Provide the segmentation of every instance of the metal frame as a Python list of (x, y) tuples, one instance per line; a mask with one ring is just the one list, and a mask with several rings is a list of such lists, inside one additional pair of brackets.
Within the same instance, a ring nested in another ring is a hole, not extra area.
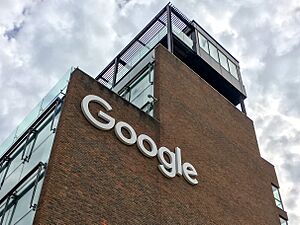
[(13, 144), (0, 158), (0, 165), (6, 161), (23, 142), (25, 140), (32, 134), (32, 130), (35, 130), (44, 120), (44, 119), (54, 111), (55, 111), (57, 106), (57, 102), (62, 102), (61, 98), (57, 97), (58, 98), (49, 105), (49, 106), (40, 116), (27, 130), (27, 131), (22, 134)]
[[(162, 29), (166, 28), (167, 32), (167, 40), (168, 50), (172, 53), (174, 48), (173, 43), (173, 38), (172, 26), (175, 26), (182, 31), (186, 31), (194, 29), (192, 25), (190, 20), (185, 16), (176, 8), (170, 3), (168, 3), (145, 27), (142, 31), (140, 31), (134, 39), (113, 59), (95, 79), (102, 83), (106, 85), (110, 82), (112, 84), (111, 89), (118, 83), (117, 76), (118, 72), (120, 72), (120, 69), (123, 69), (128, 61), (133, 58), (135, 52), (136, 52), (143, 47), (147, 46), (147, 45)], [(149, 51), (151, 50), (149, 47)]]
[[(136, 36), (103, 70), (96, 78), (99, 82), (112, 89), (137, 65), (140, 60), (134, 61), (136, 56), (146, 47), (150, 51), (159, 43), (163, 43), (167, 48), (169, 52), (174, 53), (174, 43), (177, 38), (177, 31), (182, 32), (188, 36), (193, 42), (192, 51), (202, 58), (200, 51), (198, 36), (198, 32), (202, 34), (215, 47), (237, 66), (239, 80), (238, 81), (239, 84), (233, 84), (231, 80), (226, 78), (225, 79), (230, 83), (241, 93), (241, 97), (238, 101), (241, 106), (241, 111), (246, 114), (246, 109), (244, 101), (246, 94), (239, 71), (239, 62), (224, 48), (199, 25), (194, 21), (189, 20), (186, 16), (170, 3), (168, 3)], [(166, 30), (166, 34), (156, 43), (151, 41), (155, 41), (156, 36), (164, 29)], [(149, 48), (149, 43), (151, 43), (151, 48)], [(176, 34), (174, 29), (176, 26)], [(153, 43), (155, 43), (153, 48)]]
[(5, 195), (0, 199), (0, 205), (8, 198), (11, 196), (15, 195), (16, 190), (24, 184), (36, 171), (40, 171), (40, 168), (44, 168), (45, 169), (47, 165), (47, 164), (41, 162), (39, 163), (28, 173), (20, 180), (22, 181), (20, 181)]
[[(39, 162), (32, 170), (15, 185), (7, 194), (0, 199), (0, 205), (5, 201), (6, 201), (5, 206), (2, 212), (1, 216), (0, 225), (4, 222), (5, 215), (8, 209), (9, 208), (14, 204), (16, 205), (15, 199), (17, 202), (19, 198), (23, 196), (24, 192), (26, 192), (33, 187), (33, 190), (32, 195), (30, 200), (29, 209), (34, 210), (36, 210), (37, 206), (37, 203), (34, 203), (34, 199), (36, 192), (38, 183), (44, 175), (45, 171), (47, 167), (47, 163)], [(23, 186), (29, 179), (33, 179), (33, 182), (28, 185), (30, 186), (26, 186), (25, 189), (20, 192), (20, 196), (17, 194), (19, 190), (17, 189), (25, 187)], [(15, 211), (15, 207), (14, 210), (12, 211)], [(13, 199), (12, 201), (10, 200)]]

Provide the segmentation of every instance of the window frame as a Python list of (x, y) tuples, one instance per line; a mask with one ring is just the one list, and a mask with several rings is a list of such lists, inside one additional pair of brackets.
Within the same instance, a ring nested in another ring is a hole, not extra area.
[[(151, 101), (151, 98), (142, 105), (141, 106), (137, 106), (137, 105), (133, 103), (143, 92), (149, 88), (153, 88), (153, 96), (154, 94), (154, 63), (148, 63), (138, 74), (121, 89), (118, 93), (121, 97), (132, 104), (137, 107), (151, 116), (153, 116), (154, 102)], [(145, 88), (137, 95), (133, 98), (131, 93), (132, 89), (138, 85), (146, 76), (147, 78), (145, 79), (149, 79), (149, 85)], [(149, 109), (145, 109), (149, 106), (150, 105)]]
[[(272, 192), (274, 199), (276, 207), (280, 209), (284, 210), (283, 204), (281, 196), (279, 189), (280, 188), (273, 184), (271, 185), (272, 187)], [(274, 193), (276, 190), (278, 197), (278, 199)], [(278, 202), (280, 205), (280, 206), (277, 204)]]
[[(219, 65), (220, 63), (219, 50), (218, 49), (214, 44), (209, 41), (208, 42), (209, 54), (211, 58), (217, 62)], [(216, 54), (217, 60), (212, 54), (211, 47), (212, 45), (214, 49), (215, 47), (216, 52), (217, 56)]]

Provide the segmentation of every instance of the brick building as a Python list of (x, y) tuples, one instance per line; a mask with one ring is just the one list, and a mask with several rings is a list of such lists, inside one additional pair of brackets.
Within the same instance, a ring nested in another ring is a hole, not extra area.
[(116, 57), (94, 80), (79, 69), (72, 70), (59, 82), (5, 141), (0, 147), (0, 224), (107, 224), (206, 224), (271, 225), (287, 224), (287, 215), (283, 208), (274, 167), (260, 156), (252, 120), (247, 117), (244, 102), (246, 94), (242, 81), (238, 61), (195, 22), (191, 21), (172, 5), (168, 4)]

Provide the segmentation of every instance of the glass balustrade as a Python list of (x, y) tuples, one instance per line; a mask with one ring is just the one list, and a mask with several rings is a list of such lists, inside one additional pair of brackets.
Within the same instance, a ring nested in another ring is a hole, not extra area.
[(49, 160), (55, 135), (55, 131), (58, 124), (63, 101), (63, 97), (66, 91), (72, 68), (50, 91), (42, 100), (31, 112), (6, 140), (1, 146), (0, 167), (0, 225), (23, 224), (32, 224), (38, 201), (45, 173), (46, 166)]
[(61, 96), (65, 93), (69, 78), (74, 69), (72, 68), (67, 71), (67, 72), (61, 79), (48, 93), (34, 108), (25, 118), (13, 131), (2, 143), (0, 146), (0, 156), (10, 147), (17, 138), (21, 136), (28, 127), (37, 119), (50, 104), (54, 101), (57, 96)]

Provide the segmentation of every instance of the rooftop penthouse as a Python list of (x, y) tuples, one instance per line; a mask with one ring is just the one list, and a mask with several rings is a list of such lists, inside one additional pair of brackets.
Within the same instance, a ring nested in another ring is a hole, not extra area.
[(169, 3), (161, 10), (131, 42), (114, 58), (96, 78), (100, 82), (141, 109), (151, 114), (156, 99), (153, 94), (153, 86), (155, 59), (154, 49), (157, 45), (161, 44), (207, 82), (235, 106), (240, 105), (241, 111), (246, 114), (244, 100), (246, 97), (246, 92), (242, 80), (240, 71), (239, 62), (195, 21), (189, 19), (175, 7)]

